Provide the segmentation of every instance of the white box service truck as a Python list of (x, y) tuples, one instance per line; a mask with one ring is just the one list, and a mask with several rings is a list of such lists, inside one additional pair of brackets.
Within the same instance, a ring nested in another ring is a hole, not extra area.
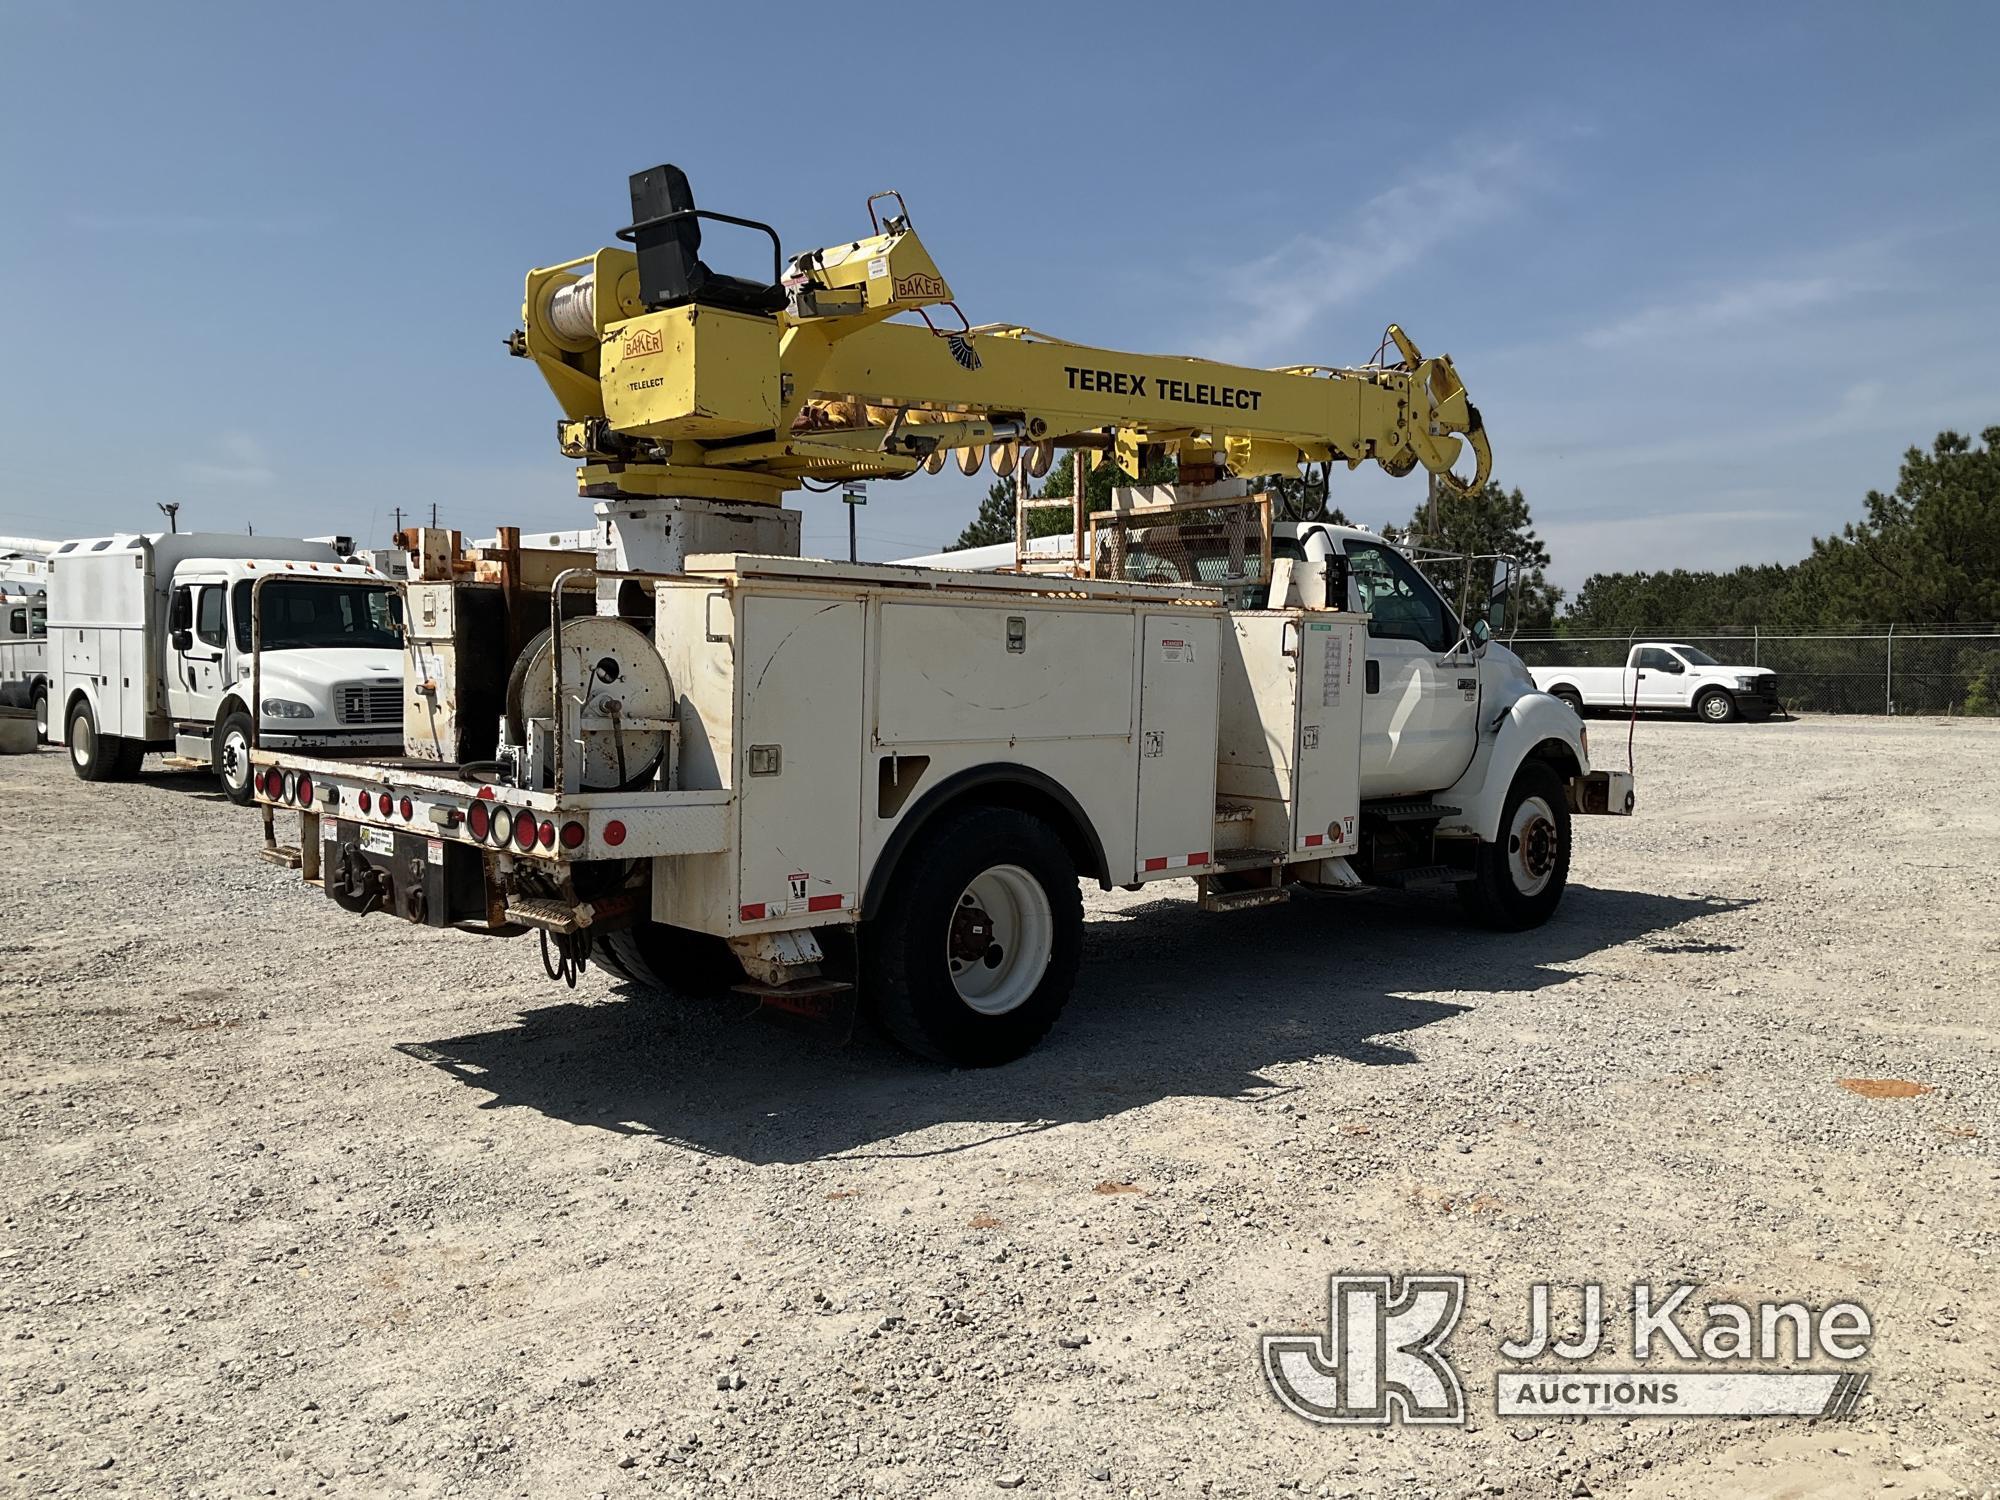
[[(398, 599), (378, 574), (344, 558), (332, 543), (227, 534), (153, 533), (64, 541), (50, 557), (48, 706), (51, 737), (66, 745), (74, 771), (89, 782), (131, 778), (148, 750), (170, 752), (212, 764), (226, 794), (239, 803), (249, 802), (252, 740), (337, 754), (394, 749), (401, 744), (402, 667)], [(261, 726), (251, 715), (261, 703)]]

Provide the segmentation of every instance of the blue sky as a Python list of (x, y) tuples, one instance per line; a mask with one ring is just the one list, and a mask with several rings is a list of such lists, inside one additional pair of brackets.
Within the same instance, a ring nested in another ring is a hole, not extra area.
[[(554, 403), (528, 365), (504, 357), (525, 269), (589, 252), (625, 221), (627, 173), (665, 159), (685, 167), (704, 206), (773, 221), (791, 251), (853, 236), (868, 191), (895, 185), (972, 321), (1018, 320), (1082, 342), (1273, 363), (1362, 361), (1392, 318), (1456, 361), (1491, 427), (1498, 478), (1525, 490), (1567, 585), (1596, 569), (1790, 560), (1891, 481), (1904, 446), (2000, 421), (2000, 94), (1992, 82), (2000, 9), (1976, 4), (1467, 7), (1081, 5), (868, 12), (837, 7), (56, 5), (0, 4), (0, 338), (0, 532), (61, 536), (158, 525), (155, 500), (180, 500), (184, 526), (385, 535), (394, 506), (471, 530), (589, 524), (553, 442)], [(984, 484), (952, 476), (879, 487), (861, 518), (864, 556), (893, 557), (945, 544), (966, 521)], [(1336, 486), (1341, 503), (1371, 524), (1407, 517), (1422, 486), (1362, 471)], [(834, 499), (802, 495), (809, 551), (843, 551), (846, 517)]]

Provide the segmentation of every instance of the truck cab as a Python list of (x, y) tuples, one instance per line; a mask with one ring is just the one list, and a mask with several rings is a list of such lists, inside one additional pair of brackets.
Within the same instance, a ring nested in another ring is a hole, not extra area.
[(0, 707), (35, 709), (38, 738), (47, 739), (48, 664), (47, 619), (46, 596), (39, 586), (30, 590), (0, 590)]
[(328, 542), (226, 535), (156, 534), (63, 542), (51, 559), (51, 735), (67, 746), (77, 775), (92, 781), (132, 776), (146, 751), (166, 751), (211, 764), (230, 799), (248, 804), (252, 742), (338, 754), (395, 749), (401, 745), (402, 692), (400, 606), (392, 587)]

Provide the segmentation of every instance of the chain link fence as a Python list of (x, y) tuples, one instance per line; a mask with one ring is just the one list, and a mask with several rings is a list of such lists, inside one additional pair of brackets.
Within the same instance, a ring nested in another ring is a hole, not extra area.
[(1683, 632), (1650, 630), (1617, 636), (1522, 632), (1511, 644), (1530, 666), (1623, 666), (1634, 644), (1651, 641), (1695, 646), (1727, 665), (1766, 667), (1777, 673), (1779, 701), (1791, 712), (1922, 715), (2000, 715), (2000, 624), (1959, 626), (1857, 626), (1844, 631), (1817, 633), (1768, 633), (1756, 628)]

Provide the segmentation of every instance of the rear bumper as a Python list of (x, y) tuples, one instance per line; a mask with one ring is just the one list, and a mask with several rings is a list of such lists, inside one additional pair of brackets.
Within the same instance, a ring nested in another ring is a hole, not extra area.
[(1572, 811), (1577, 814), (1622, 816), (1632, 814), (1636, 804), (1634, 776), (1628, 772), (1600, 770), (1573, 777), (1568, 783), (1568, 799)]

